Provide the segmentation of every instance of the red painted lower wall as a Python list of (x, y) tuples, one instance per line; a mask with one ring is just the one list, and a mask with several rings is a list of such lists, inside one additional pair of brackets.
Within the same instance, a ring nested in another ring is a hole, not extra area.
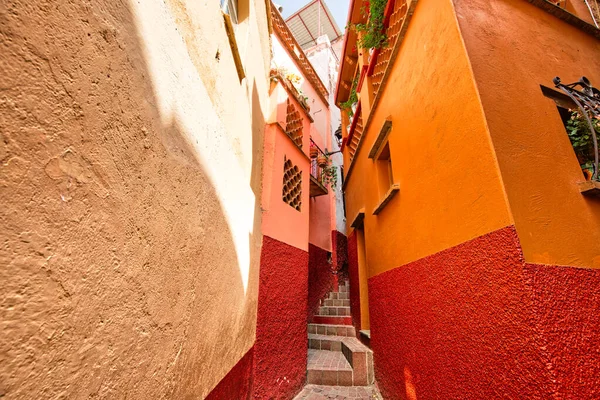
[(348, 275), (350, 287), (350, 299), (352, 322), (358, 335), (358, 333), (361, 328), (360, 292), (359, 287), (359, 276), (358, 255), (356, 231), (354, 229), (348, 237), (347, 242), (348, 272)]
[(308, 338), (307, 329), (308, 268), (308, 253), (304, 251), (264, 235), (261, 256), (260, 275), (256, 338), (254, 349), (254, 388), (253, 399), (291, 399), (304, 386), (306, 375)]
[(252, 347), (211, 392), (206, 398), (208, 400), (230, 400), (234, 399), (243, 400), (250, 400), (252, 392), (252, 378), (253, 372), (252, 368), (253, 364), (253, 349)]
[(308, 313), (307, 315), (308, 321), (313, 322), (313, 316), (317, 314), (321, 299), (325, 298), (329, 292), (333, 289), (334, 283), (334, 276), (332, 272), (332, 266), (328, 261), (328, 251), (311, 244), (309, 244), (309, 261), (308, 294)]
[(600, 399), (600, 271), (596, 270), (569, 267), (525, 264), (528, 288), (532, 297), (533, 323), (536, 327), (537, 334), (536, 341), (539, 345), (542, 359), (551, 373), (554, 381), (553, 392), (556, 399)]
[(515, 228), (508, 227), (439, 253), (373, 277), (369, 281), (371, 344), (374, 351), (376, 376), (385, 399), (497, 399), (504, 398), (527, 399), (591, 399), (600, 397), (600, 271), (525, 264)]

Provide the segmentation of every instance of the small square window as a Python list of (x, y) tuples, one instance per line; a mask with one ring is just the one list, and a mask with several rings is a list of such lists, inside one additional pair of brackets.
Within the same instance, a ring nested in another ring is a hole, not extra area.
[(220, 6), (224, 13), (225, 13), (229, 15), (233, 23), (237, 23), (238, 21), (238, 0), (220, 0)]

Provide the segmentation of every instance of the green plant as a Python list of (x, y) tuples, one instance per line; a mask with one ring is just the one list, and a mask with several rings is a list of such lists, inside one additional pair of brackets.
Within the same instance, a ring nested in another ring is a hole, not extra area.
[[(388, 0), (369, 0), (366, 5), (362, 7), (361, 12), (367, 18), (367, 22), (364, 24), (350, 24), (350, 27), (363, 34), (358, 43), (359, 46), (365, 49), (380, 49), (388, 45), (388, 38), (385, 32), (385, 28), (383, 22), (385, 9)], [(369, 11), (367, 14), (367, 5)]]
[(341, 108), (348, 111), (350, 117), (354, 116), (353, 115), (352, 106), (356, 103), (358, 102), (357, 86), (358, 84), (358, 77), (356, 77), (353, 81), (350, 93), (348, 100), (340, 104)]
[[(580, 162), (583, 165), (595, 159), (593, 141), (593, 137), (586, 119), (579, 111), (571, 111), (571, 116), (567, 123), (566, 127), (569, 138)], [(600, 121), (594, 117), (592, 120), (592, 124), (596, 132), (600, 134)]]
[(322, 168), (322, 181), (323, 185), (328, 186), (333, 190), (336, 188), (337, 184), (338, 175), (337, 173), (338, 167), (332, 163), (330, 157), (326, 155), (327, 162), (326, 166)]

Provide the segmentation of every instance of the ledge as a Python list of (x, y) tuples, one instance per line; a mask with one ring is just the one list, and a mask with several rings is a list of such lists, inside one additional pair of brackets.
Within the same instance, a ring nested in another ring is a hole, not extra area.
[(395, 195), (399, 192), (400, 188), (398, 184), (392, 184), (390, 188), (374, 211), (373, 210), (373, 215), (378, 215), (383, 209), (391, 200)]
[(375, 159), (379, 154), (383, 144), (387, 139), (391, 130), (392, 125), (391, 116), (386, 118), (386, 119), (368, 155), (369, 159)]
[(360, 209), (356, 216), (351, 224), (352, 229), (353, 228), (358, 229), (362, 228), (364, 223), (365, 213), (364, 209)]
[(594, 181), (586, 181), (578, 183), (578, 184), (580, 192), (584, 195), (592, 197), (600, 197), (600, 182)]
[(562, 8), (546, 0), (526, 0), (531, 4), (543, 10), (560, 19), (584, 32), (593, 36), (598, 39), (600, 39), (600, 30), (594, 26), (574, 15)]

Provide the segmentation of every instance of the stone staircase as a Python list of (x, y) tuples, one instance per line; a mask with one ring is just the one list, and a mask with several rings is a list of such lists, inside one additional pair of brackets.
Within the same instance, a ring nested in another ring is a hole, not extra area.
[(308, 324), (309, 349), (308, 353), (307, 384), (335, 386), (368, 386), (374, 384), (373, 359), (373, 353), (357, 339), (355, 329), (352, 325), (352, 320), (350, 311), (349, 288), (348, 282), (344, 282), (339, 288), (339, 292), (330, 292), (328, 298), (323, 301), (319, 309), (318, 314), (313, 317), (313, 323)]

